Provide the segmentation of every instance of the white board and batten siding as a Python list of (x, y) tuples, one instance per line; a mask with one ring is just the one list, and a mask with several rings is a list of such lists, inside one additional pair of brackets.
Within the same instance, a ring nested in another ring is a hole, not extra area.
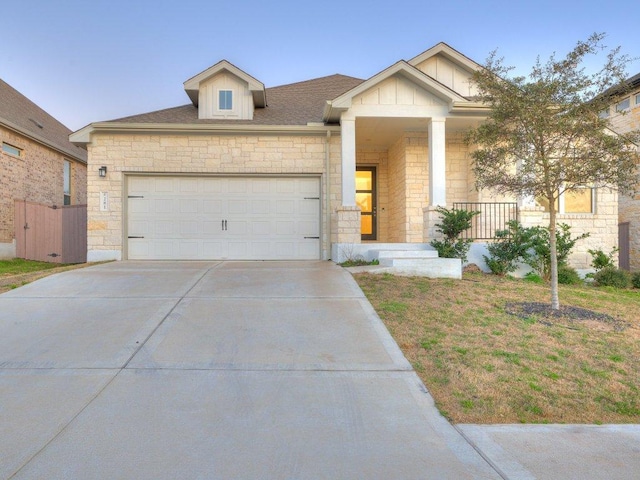
[[(199, 90), (198, 113), (200, 119), (252, 119), (254, 110), (253, 98), (247, 83), (243, 80), (230, 73), (221, 73), (202, 83)], [(230, 110), (221, 110), (218, 108), (219, 104), (219, 90), (229, 90), (233, 92), (233, 108)]]
[(436, 55), (417, 65), (417, 68), (462, 96), (468, 97), (477, 95), (477, 88), (473, 85), (472, 78), (473, 74), (461, 68), (453, 62), (449, 60), (441, 55)]
[(247, 177), (127, 176), (127, 225), (126, 234), (128, 259), (183, 260), (320, 260), (320, 177)]

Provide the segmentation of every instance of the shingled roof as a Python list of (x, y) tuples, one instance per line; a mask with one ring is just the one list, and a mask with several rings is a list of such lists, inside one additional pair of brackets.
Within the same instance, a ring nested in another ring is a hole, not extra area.
[(360, 84), (364, 80), (339, 74), (333, 75), (266, 89), (267, 106), (263, 108), (255, 108), (253, 120), (228, 120), (198, 119), (198, 109), (192, 104), (116, 119), (110, 122), (125, 123), (214, 124), (255, 125), (306, 125), (311, 122), (322, 122), (323, 109), (326, 101), (335, 98)]
[(0, 124), (30, 138), (35, 141), (69, 156), (84, 163), (87, 161), (87, 149), (72, 144), (69, 140), (69, 135), (73, 132), (45, 111), (4, 81), (0, 79)]

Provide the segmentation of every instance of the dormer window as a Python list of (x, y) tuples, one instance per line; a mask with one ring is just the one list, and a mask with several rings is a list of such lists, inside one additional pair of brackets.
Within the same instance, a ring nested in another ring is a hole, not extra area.
[(219, 90), (219, 95), (218, 110), (233, 110), (233, 90)]

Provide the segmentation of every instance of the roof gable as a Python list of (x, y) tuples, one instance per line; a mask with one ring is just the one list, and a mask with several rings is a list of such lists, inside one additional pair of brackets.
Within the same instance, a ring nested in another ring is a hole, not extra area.
[(440, 43), (407, 62), (464, 97), (473, 97), (477, 95), (477, 89), (472, 78), (475, 71), (482, 68), (480, 65), (463, 55), (444, 43)]
[(184, 82), (184, 88), (195, 107), (198, 107), (199, 97), (200, 85), (223, 72), (228, 72), (248, 84), (248, 89), (251, 93), (253, 97), (254, 106), (258, 108), (266, 107), (266, 94), (264, 84), (226, 60), (223, 60)]
[(450, 104), (465, 101), (464, 97), (403, 60), (401, 60), (352, 89), (327, 103), (323, 117), (324, 121), (332, 123), (339, 121), (340, 114), (350, 108), (354, 99), (364, 94), (393, 77), (399, 77), (412, 83), (424, 90), (440, 104)]

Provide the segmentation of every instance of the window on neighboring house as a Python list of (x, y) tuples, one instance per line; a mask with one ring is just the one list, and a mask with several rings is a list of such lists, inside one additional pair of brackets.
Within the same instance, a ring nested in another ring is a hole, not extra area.
[(616, 104), (616, 112), (619, 112), (630, 109), (630, 97), (628, 97), (621, 101)]
[[(568, 191), (562, 194), (556, 202), (556, 212), (561, 214), (578, 213), (594, 213), (594, 189), (586, 187), (573, 191)], [(547, 200), (542, 198), (537, 198), (536, 201), (540, 206), (544, 207), (545, 211), (549, 212), (549, 205)]]
[(71, 164), (68, 160), (64, 160), (63, 173), (63, 186), (64, 194), (63, 205), (71, 205)]
[(601, 119), (607, 118), (611, 115), (610, 114), (609, 108), (607, 108), (603, 110), (599, 113), (599, 118), (603, 118)]
[(22, 149), (19, 148), (9, 144), (3, 142), (2, 145), (2, 151), (6, 153), (17, 157), (21, 157), (22, 155)]
[(640, 93), (639, 93), (635, 95), (635, 104), (636, 106), (640, 106)]
[(233, 110), (233, 92), (230, 90), (219, 90), (219, 110)]

